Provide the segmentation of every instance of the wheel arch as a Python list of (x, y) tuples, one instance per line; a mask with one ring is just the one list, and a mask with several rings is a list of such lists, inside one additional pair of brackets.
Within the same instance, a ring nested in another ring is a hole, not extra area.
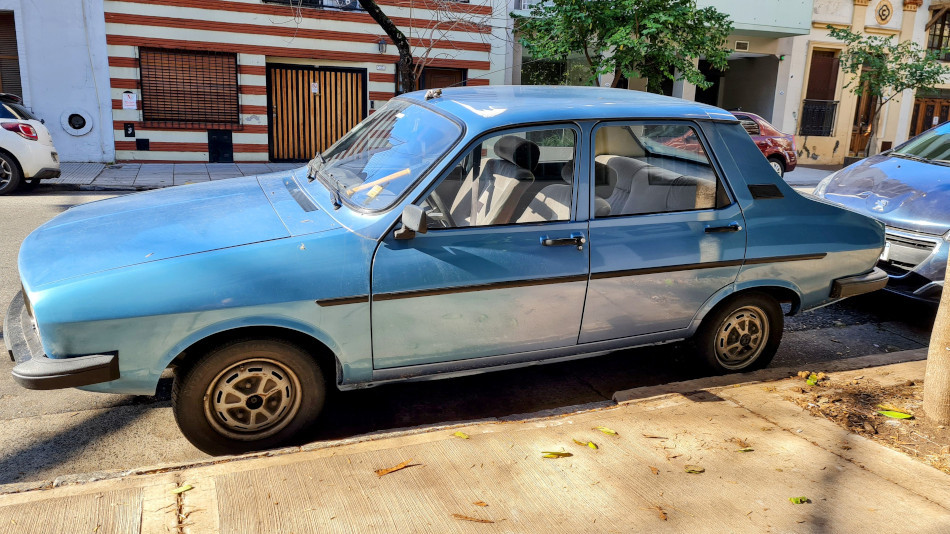
[(338, 385), (342, 381), (342, 367), (336, 353), (327, 342), (303, 330), (283, 325), (247, 325), (245, 326), (235, 326), (204, 333), (180, 344), (166, 360), (163, 368), (189, 366), (196, 356), (205, 353), (215, 347), (235, 341), (246, 339), (273, 339), (287, 341), (302, 348), (315, 359), (326, 377), (334, 376)]
[(737, 284), (727, 286), (708, 299), (697, 313), (692, 322), (689, 329), (689, 335), (695, 334), (705, 317), (720, 304), (727, 299), (743, 293), (757, 292), (767, 294), (773, 298), (780, 304), (786, 303), (790, 304), (790, 310), (786, 315), (795, 315), (801, 310), (802, 302), (801, 291), (795, 284), (782, 280), (770, 280), (768, 281), (758, 281), (753, 283)]

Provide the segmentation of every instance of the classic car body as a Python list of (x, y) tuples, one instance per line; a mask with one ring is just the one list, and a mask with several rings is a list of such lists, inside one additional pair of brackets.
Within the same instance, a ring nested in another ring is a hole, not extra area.
[[(370, 386), (388, 381), (444, 376), (592, 355), (628, 347), (686, 339), (702, 331), (705, 319), (747, 295), (757, 295), (753, 313), (779, 302), (791, 303), (790, 314), (880, 287), (886, 277), (874, 267), (884, 242), (882, 225), (865, 217), (797, 194), (777, 176), (733, 116), (717, 108), (639, 92), (592, 88), (487, 87), (447, 89), (440, 94), (411, 93), (395, 99), (305, 169), (134, 194), (72, 208), (34, 231), (22, 244), (18, 263), (24, 291), (8, 312), (5, 341), (18, 362), (13, 375), (24, 386), (39, 388), (79, 386), (93, 391), (153, 394), (160, 376), (170, 364), (186, 370), (214, 347), (238, 339), (285, 339), (320, 361), (326, 379), (342, 389)], [(646, 139), (685, 129), (699, 134), (708, 161)], [(486, 207), (476, 177), (479, 167), (494, 171), (496, 207)], [(389, 150), (401, 150), (406, 169), (366, 176)], [(666, 210), (619, 211), (659, 189)], [(619, 134), (640, 156), (611, 151)], [(639, 182), (623, 175), (622, 169), (633, 165), (647, 173)], [(380, 143), (360, 129), (389, 132), (390, 142)], [(496, 200), (521, 188), (521, 202)], [(779, 332), (752, 332), (778, 344)], [(750, 361), (717, 370), (743, 370)], [(357, 160), (362, 174), (344, 168)], [(204, 450), (230, 451), (204, 442)], [(425, 207), (423, 220), (408, 221)], [(439, 148), (420, 157), (426, 146)]]
[(921, 301), (937, 304), (943, 290), (950, 240), (950, 123), (945, 123), (920, 134), (894, 149), (857, 162), (827, 177), (816, 188), (814, 195), (881, 221), (886, 226), (886, 244), (878, 265), (890, 275), (886, 290)]

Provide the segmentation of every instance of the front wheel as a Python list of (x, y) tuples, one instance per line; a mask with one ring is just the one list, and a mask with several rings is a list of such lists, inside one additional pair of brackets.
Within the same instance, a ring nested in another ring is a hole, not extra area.
[(700, 358), (711, 371), (717, 374), (750, 371), (766, 367), (775, 356), (782, 337), (784, 325), (782, 310), (778, 302), (770, 296), (763, 293), (754, 292), (735, 295), (717, 306), (703, 321), (693, 341)]
[(183, 434), (197, 448), (211, 455), (234, 454), (277, 447), (286, 444), (298, 433), (314, 423), (322, 409), (326, 394), (326, 384), (319, 366), (311, 355), (295, 345), (281, 340), (245, 340), (224, 345), (210, 351), (176, 376), (172, 393), (173, 413)]

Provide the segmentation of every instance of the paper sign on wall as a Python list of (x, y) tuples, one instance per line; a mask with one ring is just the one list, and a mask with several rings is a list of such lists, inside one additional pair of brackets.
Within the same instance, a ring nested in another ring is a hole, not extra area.
[(129, 109), (133, 110), (137, 109), (137, 102), (136, 104), (137, 95), (132, 92), (124, 92), (122, 96), (122, 109)]
[(310, 92), (314, 94), (319, 94), (319, 83), (317, 82), (313, 82), (311, 83), (310, 84)]

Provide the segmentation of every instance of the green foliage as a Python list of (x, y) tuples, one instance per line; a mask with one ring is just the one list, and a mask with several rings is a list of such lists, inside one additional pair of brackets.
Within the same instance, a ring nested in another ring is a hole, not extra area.
[(716, 69), (726, 70), (729, 51), (724, 45), (733, 28), (727, 16), (711, 7), (698, 9), (694, 0), (551, 0), (534, 5), (530, 17), (516, 17), (522, 43), (534, 58), (563, 60), (573, 53), (580, 53), (586, 58), (589, 70), (588, 82), (594, 85), (599, 74), (613, 73), (617, 82), (621, 75), (631, 78), (647, 78), (649, 91), (659, 93), (662, 81), (679, 77), (702, 88), (712, 86), (694, 63), (701, 56)]

